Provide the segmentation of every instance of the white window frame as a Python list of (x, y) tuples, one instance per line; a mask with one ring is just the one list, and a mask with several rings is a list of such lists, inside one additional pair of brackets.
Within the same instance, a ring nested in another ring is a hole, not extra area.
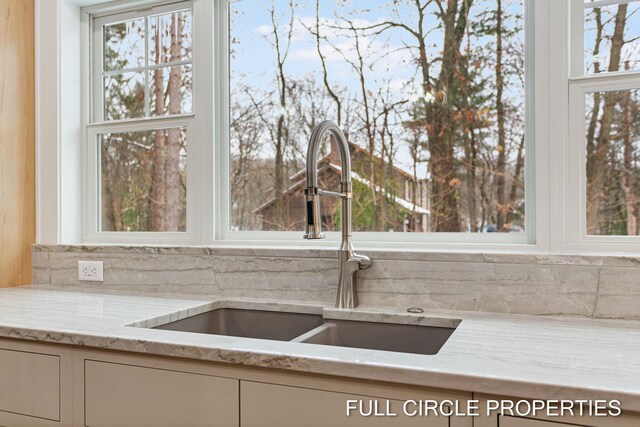
[[(83, 170), (82, 201), (82, 243), (198, 244), (205, 242), (210, 229), (205, 225), (213, 215), (212, 198), (213, 186), (208, 176), (213, 167), (213, 150), (210, 143), (212, 132), (209, 118), (213, 113), (213, 84), (205, 77), (212, 74), (213, 67), (212, 54), (213, 40), (210, 25), (213, 13), (211, 2), (196, 0), (117, 2), (83, 9), (83, 19), (87, 22), (85, 67), (83, 86), (86, 92), (83, 98), (87, 113), (84, 119), (85, 134), (82, 146)], [(188, 114), (105, 121), (103, 117), (102, 73), (103, 25), (166, 12), (192, 8), (192, 40), (193, 112)], [(101, 231), (99, 221), (99, 189), (100, 181), (98, 141), (100, 134), (174, 128), (186, 128), (187, 140), (187, 177), (186, 232), (123, 232)]]
[(640, 89), (640, 71), (603, 72), (598, 74), (585, 74), (584, 50), (584, 11), (588, 8), (616, 5), (631, 2), (631, 0), (600, 0), (585, 4), (584, 0), (570, 0), (570, 44), (573, 48), (570, 53), (570, 73), (568, 77), (568, 136), (566, 146), (565, 172), (563, 182), (566, 193), (563, 216), (564, 232), (559, 247), (570, 252), (633, 252), (640, 251), (640, 236), (614, 236), (588, 235), (586, 223), (586, 197), (587, 193), (586, 162), (586, 142), (585, 101), (587, 94), (594, 92)]

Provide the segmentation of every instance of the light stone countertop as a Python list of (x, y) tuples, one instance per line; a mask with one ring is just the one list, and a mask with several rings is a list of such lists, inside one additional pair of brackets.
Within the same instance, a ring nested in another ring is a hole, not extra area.
[[(362, 307), (352, 311), (342, 311), (313, 304), (221, 299), (200, 296), (191, 298), (159, 297), (105, 293), (73, 292), (22, 287), (0, 290), (0, 336), (37, 341), (135, 352), (366, 379), (457, 390), (463, 390), (517, 397), (547, 399), (619, 399), (624, 410), (640, 411), (640, 322), (551, 318), (531, 316), (430, 311), (422, 315), (409, 315), (398, 310)], [(429, 356), (222, 336), (149, 329), (124, 325), (153, 326), (224, 306), (243, 308), (262, 307), (266, 304), (275, 309), (322, 313), (329, 318), (393, 322), (447, 326), (462, 320), (454, 333), (437, 355)]]

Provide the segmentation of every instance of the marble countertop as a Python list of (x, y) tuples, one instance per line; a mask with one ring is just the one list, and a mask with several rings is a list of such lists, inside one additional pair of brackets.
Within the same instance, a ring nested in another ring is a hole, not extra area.
[[(527, 398), (554, 399), (619, 399), (624, 410), (640, 411), (640, 322), (549, 318), (536, 316), (483, 314), (466, 312), (432, 311), (419, 315), (411, 315), (399, 310), (362, 307), (352, 311), (342, 311), (313, 304), (219, 299), (208, 297), (187, 298), (62, 291), (23, 287), (0, 290), (0, 337), (92, 347), (306, 372)], [(225, 306), (248, 308), (266, 305), (272, 309), (295, 310), (320, 313), (329, 318), (393, 322), (446, 326), (462, 320), (454, 333), (437, 355), (429, 356), (222, 336), (188, 333), (144, 328)]]

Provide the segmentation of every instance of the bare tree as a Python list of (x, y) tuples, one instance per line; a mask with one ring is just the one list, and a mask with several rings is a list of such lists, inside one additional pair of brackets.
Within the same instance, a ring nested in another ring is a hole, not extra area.
[[(607, 155), (609, 151), (614, 110), (617, 103), (616, 94), (610, 92), (603, 95), (604, 103), (601, 116), (599, 133), (594, 150), (590, 159), (593, 173), (587, 187), (587, 234), (599, 234), (604, 226), (604, 220), (600, 214), (604, 198), (605, 171), (607, 166)], [(620, 4), (617, 10), (614, 29), (611, 39), (611, 45), (610, 60), (608, 68), (609, 72), (618, 71), (620, 66), (622, 48), (624, 44), (624, 32), (626, 23), (628, 4)]]
[(276, 13), (275, 1), (272, 0), (271, 7), (269, 11), (272, 27), (272, 42), (276, 55), (276, 76), (280, 111), (277, 123), (277, 129), (273, 141), (275, 153), (274, 187), (276, 218), (282, 218), (284, 210), (284, 201), (283, 196), (286, 183), (285, 162), (285, 154), (289, 140), (289, 133), (288, 128), (285, 123), (287, 107), (287, 75), (284, 68), (288, 55), (291, 44), (292, 38), (295, 14), (295, 4), (293, 0), (289, 1), (290, 18), (285, 31), (284, 41), (281, 41), (282, 35), (278, 20)]
[(505, 214), (511, 210), (506, 204), (505, 184), (506, 166), (506, 154), (505, 111), (503, 99), (504, 78), (503, 75), (503, 26), (502, 21), (503, 17), (502, 0), (497, 0), (495, 33), (496, 35), (496, 61), (495, 65), (496, 87), (496, 108), (498, 132), (498, 143), (497, 148), (498, 152), (497, 167), (496, 172), (497, 214), (496, 225), (497, 231), (502, 231), (505, 225)]

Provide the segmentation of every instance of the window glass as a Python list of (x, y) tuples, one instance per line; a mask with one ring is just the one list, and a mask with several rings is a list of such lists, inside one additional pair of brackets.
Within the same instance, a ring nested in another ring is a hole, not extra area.
[(640, 89), (630, 90), (588, 93), (586, 99), (586, 135), (587, 157), (586, 161), (587, 191), (586, 205), (587, 223), (587, 235), (638, 235), (638, 226), (640, 191)]
[[(524, 22), (522, 0), (450, 1), (368, 0), (244, 0), (230, 2), (230, 140), (231, 226), (233, 230), (302, 230), (304, 218), (303, 192), (307, 143), (314, 125), (325, 119), (335, 120), (344, 131), (350, 143), (354, 178), (353, 222), (355, 231), (436, 232), (523, 232), (525, 221), (524, 190), (525, 133)], [(324, 189), (337, 190), (340, 164), (335, 149), (329, 143), (323, 150), (318, 177)], [(322, 217), (326, 230), (339, 229), (339, 200), (323, 197)]]
[(585, 1), (585, 67), (588, 74), (640, 69), (640, 2), (637, 1), (598, 7), (590, 6), (591, 1)]
[(100, 216), (101, 231), (186, 231), (186, 187), (187, 161), (186, 128), (171, 128), (137, 132), (120, 132), (99, 135)]
[(122, 70), (145, 66), (145, 20), (141, 18), (105, 26), (104, 29), (104, 69), (109, 71), (114, 70)]
[(150, 115), (153, 116), (188, 114), (192, 112), (192, 68), (190, 64), (170, 67), (163, 67), (154, 69), (149, 71), (150, 87)]
[(111, 74), (104, 78), (104, 100), (105, 118), (108, 120), (118, 120), (130, 118), (141, 118), (145, 116), (145, 78), (143, 73), (137, 72), (126, 72), (119, 74)]
[(190, 9), (166, 14), (149, 17), (149, 64), (160, 64), (169, 62), (186, 61), (191, 60), (192, 38), (191, 40), (192, 18)]

